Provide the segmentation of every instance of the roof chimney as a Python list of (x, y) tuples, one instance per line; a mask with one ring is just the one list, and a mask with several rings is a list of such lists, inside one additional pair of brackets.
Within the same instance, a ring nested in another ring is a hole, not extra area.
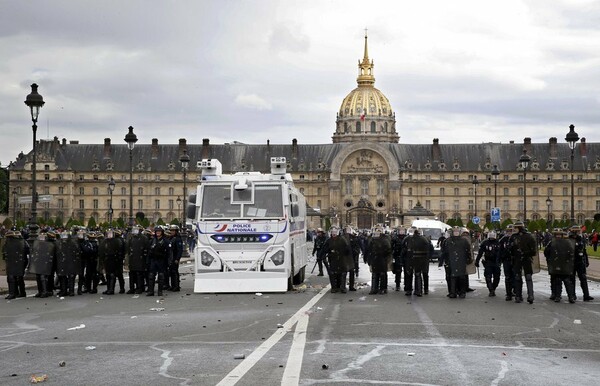
[(187, 149), (187, 145), (186, 140), (185, 138), (181, 138), (179, 139), (179, 143), (178, 150), (179, 156), (180, 158), (183, 153), (183, 150), (186, 149)]
[(557, 158), (557, 138), (555, 137), (550, 137), (549, 142), (549, 158)]
[(587, 148), (586, 139), (584, 136), (581, 140), (580, 147), (579, 146), (580, 155), (584, 157), (587, 156)]
[(534, 157), (532, 149), (531, 140), (531, 138), (529, 137), (525, 137), (524, 140), (524, 148), (527, 152), (527, 153), (531, 155), (531, 157)]
[(159, 155), (159, 151), (158, 140), (157, 138), (153, 138), (152, 140), (151, 153), (151, 158), (153, 159), (157, 159)]
[(104, 150), (103, 154), (104, 159), (110, 159), (111, 157), (111, 139), (109, 138), (105, 138), (104, 141)]
[(209, 138), (203, 138), (202, 143), (201, 159), (208, 159), (212, 158), (211, 155), (211, 151), (210, 147)]
[(438, 138), (434, 138), (433, 141), (433, 143), (431, 151), (431, 160), (434, 161), (440, 161), (441, 157), (441, 150), (439, 144), (439, 140)]
[(292, 158), (297, 158), (298, 154), (298, 147), (297, 140), (295, 137), (292, 141)]

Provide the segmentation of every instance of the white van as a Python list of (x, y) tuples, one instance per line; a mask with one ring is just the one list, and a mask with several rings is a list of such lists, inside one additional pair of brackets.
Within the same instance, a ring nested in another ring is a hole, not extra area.
[(424, 236), (431, 238), (431, 242), (434, 248), (434, 252), (431, 259), (437, 260), (440, 255), (440, 246), (438, 243), (439, 238), (448, 230), (452, 228), (451, 226), (447, 224), (437, 220), (425, 219), (417, 219), (412, 222), (411, 226), (419, 228)]

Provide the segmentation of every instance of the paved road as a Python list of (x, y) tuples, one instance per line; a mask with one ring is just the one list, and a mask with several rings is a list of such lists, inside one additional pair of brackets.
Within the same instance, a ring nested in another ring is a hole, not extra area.
[[(125, 295), (84, 295), (63, 299), (18, 299), (1, 304), (0, 323), (0, 385), (25, 385), (32, 374), (47, 374), (46, 384), (83, 384), (106, 385), (122, 384), (191, 385), (314, 385), (318, 384), (357, 385), (520, 385), (595, 385), (600, 374), (600, 301), (557, 304), (549, 301), (548, 277), (544, 272), (535, 275), (536, 301), (533, 305), (507, 302), (501, 296), (489, 298), (482, 281), (471, 275), (471, 286), (477, 289), (464, 300), (447, 298), (442, 271), (432, 264), (430, 294), (421, 298), (407, 297), (401, 292), (372, 296), (365, 287), (354, 293), (330, 294), (324, 277), (308, 276), (305, 286), (284, 294), (193, 294), (191, 275), (184, 276), (182, 293), (170, 293), (162, 298)], [(592, 295), (600, 299), (600, 283), (591, 283)], [(362, 266), (360, 282), (368, 282), (368, 271)], [(191, 273), (191, 265), (182, 269)]]

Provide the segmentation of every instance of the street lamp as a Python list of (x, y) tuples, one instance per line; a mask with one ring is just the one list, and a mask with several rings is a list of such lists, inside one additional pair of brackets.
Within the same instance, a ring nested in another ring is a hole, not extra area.
[(178, 208), (178, 217), (181, 213), (180, 212), (181, 209), (180, 209), (182, 201), (180, 197), (178, 196), (176, 200), (176, 201)]
[(500, 171), (497, 164), (494, 164), (491, 172), (494, 182), (494, 207), (498, 208), (497, 207), (497, 182)]
[(133, 211), (133, 165), (132, 152), (137, 141), (137, 136), (133, 132), (133, 127), (129, 125), (128, 132), (124, 139), (127, 144), (129, 150), (130, 172), (130, 176), (129, 180), (130, 184), (129, 190), (130, 190), (129, 215), (129, 227), (132, 228), (134, 224)]
[(526, 198), (527, 200), (526, 187), (526, 172), (531, 158), (527, 155), (527, 151), (528, 150), (524, 149), (519, 161), (523, 170), (523, 198), (524, 196), (523, 205), (524, 203), (523, 210), (524, 208), (523, 215), (523, 220), (524, 224), (527, 224), (527, 205)]
[(113, 205), (112, 207), (113, 199), (113, 193), (116, 185), (114, 180), (111, 176), (110, 182), (109, 180), (108, 187), (110, 196), (109, 213), (109, 227), (112, 227), (113, 213)]
[(474, 216), (472, 217), (476, 217), (477, 215), (477, 189), (479, 182), (477, 179), (477, 176), (474, 176), (472, 182), (472, 183), (474, 190), (474, 200), (475, 198), (474, 205)]
[(570, 131), (567, 134), (565, 139), (567, 143), (568, 142), (571, 153), (570, 157), (571, 161), (571, 220), (571, 225), (575, 224), (574, 205), (574, 173), (573, 175), (574, 167), (574, 152), (576, 144), (579, 139), (578, 134), (574, 130), (575, 125), (571, 124), (569, 127)]
[(38, 224), (37, 226), (37, 201), (36, 178), (36, 167), (37, 149), (36, 145), (37, 123), (40, 109), (44, 104), (43, 97), (37, 92), (38, 85), (34, 83), (31, 86), (31, 93), (27, 95), (25, 103), (30, 109), (33, 126), (32, 124), (33, 134), (33, 153), (32, 176), (32, 192), (31, 215), (29, 227), (31, 241), (37, 237)]
[(17, 194), (18, 194), (16, 189), (13, 189), (12, 193), (13, 197), (13, 226), (17, 227), (16, 226), (16, 216), (17, 198)]
[(187, 149), (184, 149), (182, 154), (180, 158), (181, 168), (183, 172), (183, 210), (181, 218), (185, 227), (186, 222), (185, 220), (186, 216), (185, 212), (187, 203), (187, 192), (186, 183), (187, 171), (189, 166), (190, 158), (187, 153)]
[(548, 197), (545, 202), (546, 202), (547, 208), (547, 227), (549, 230), (550, 226), (550, 211), (552, 203), (552, 199), (548, 196)]

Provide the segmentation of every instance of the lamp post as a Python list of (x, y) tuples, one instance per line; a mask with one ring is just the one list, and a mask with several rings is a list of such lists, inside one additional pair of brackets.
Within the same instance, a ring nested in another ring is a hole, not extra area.
[(552, 199), (548, 196), (548, 197), (545, 202), (546, 202), (547, 208), (547, 227), (549, 230), (550, 226), (550, 211), (552, 203)]
[(129, 193), (130, 197), (129, 208), (129, 227), (132, 228), (134, 224), (133, 211), (133, 160), (132, 155), (133, 157), (133, 151), (135, 144), (138, 140), (136, 135), (133, 132), (133, 127), (129, 125), (128, 132), (124, 139), (128, 146), (129, 152), (130, 174), (129, 183)]
[(497, 207), (497, 182), (500, 171), (497, 164), (495, 164), (492, 169), (491, 174), (493, 178), (494, 182), (494, 207)]
[(178, 208), (178, 217), (181, 213), (180, 211), (181, 203), (182, 201), (180, 197), (178, 196), (176, 200), (176, 201)]
[(15, 189), (14, 188), (12, 192), (13, 198), (13, 226), (17, 227), (16, 226), (16, 216), (17, 198), (17, 190)]
[(569, 127), (570, 131), (567, 134), (565, 139), (568, 143), (571, 151), (570, 157), (571, 163), (571, 217), (570, 222), (571, 220), (571, 225), (575, 224), (574, 205), (574, 152), (576, 144), (579, 139), (578, 134), (574, 130), (575, 125), (571, 124)]
[(29, 228), (31, 241), (37, 237), (38, 224), (37, 226), (37, 201), (36, 178), (36, 169), (37, 149), (36, 145), (37, 123), (40, 109), (44, 104), (43, 97), (37, 92), (38, 85), (34, 83), (31, 86), (31, 93), (27, 95), (25, 103), (30, 109), (32, 121), (33, 139), (33, 152), (32, 175), (32, 191), (31, 214)]
[(186, 183), (187, 171), (189, 166), (190, 158), (187, 153), (187, 149), (184, 149), (182, 154), (180, 158), (181, 168), (183, 172), (183, 209), (181, 219), (185, 228), (186, 223), (185, 218), (186, 220), (186, 213), (185, 215), (187, 203), (187, 190)]
[(526, 198), (527, 200), (526, 187), (526, 173), (530, 160), (530, 156), (527, 155), (527, 151), (528, 150), (524, 149), (519, 161), (523, 170), (523, 205), (524, 203), (523, 210), (524, 208), (523, 215), (523, 220), (524, 224), (527, 224), (527, 205)]
[(478, 216), (477, 215), (477, 189), (479, 182), (477, 179), (477, 176), (474, 176), (472, 183), (474, 190), (474, 217)]
[(108, 187), (110, 196), (109, 211), (109, 228), (113, 227), (112, 226), (113, 214), (113, 205), (112, 207), (113, 199), (113, 193), (116, 185), (114, 180), (111, 176), (110, 182), (109, 180)]

